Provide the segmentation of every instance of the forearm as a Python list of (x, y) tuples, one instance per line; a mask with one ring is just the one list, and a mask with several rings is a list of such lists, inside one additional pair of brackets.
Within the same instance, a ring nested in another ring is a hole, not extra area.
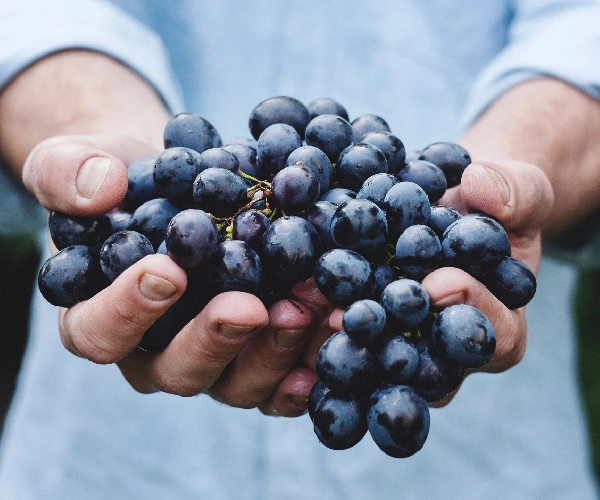
[(0, 93), (0, 151), (7, 164), (19, 175), (27, 155), (40, 141), (56, 135), (75, 134), (109, 134), (126, 135), (148, 143), (160, 150), (162, 146), (162, 131), (169, 117), (166, 107), (152, 87), (136, 73), (113, 59), (98, 53), (87, 51), (64, 51), (44, 58), (22, 72)]
[(496, 159), (507, 158), (531, 163), (541, 168), (551, 181), (555, 196), (554, 208), (546, 223), (547, 230), (557, 230), (574, 222), (600, 205), (600, 103), (571, 86), (555, 79), (544, 78), (526, 82), (511, 89), (497, 99), (469, 129), (461, 142), (471, 153), (474, 159)]

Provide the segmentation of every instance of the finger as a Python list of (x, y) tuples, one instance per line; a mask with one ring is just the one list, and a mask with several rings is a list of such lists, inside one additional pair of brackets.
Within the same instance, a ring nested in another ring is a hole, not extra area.
[(454, 304), (467, 304), (477, 308), (489, 319), (494, 328), (496, 336), (496, 347), (492, 359), (483, 367), (476, 371), (501, 372), (517, 364), (524, 355), (526, 343), (526, 326), (524, 309), (508, 310), (484, 285), (464, 271), (454, 268), (441, 268), (428, 275), (422, 282), (429, 295), (432, 308), (441, 309)]
[(183, 293), (187, 282), (185, 272), (166, 256), (157, 254), (145, 257), (122, 273), (111, 285), (88, 300), (80, 303), (67, 310), (62, 309), (59, 318), (59, 326), (62, 342), (69, 351), (98, 363), (111, 363), (117, 361), (136, 348), (144, 333)]
[(276, 391), (268, 401), (258, 408), (265, 414), (274, 416), (295, 417), (300, 416), (306, 412), (308, 403), (308, 397), (312, 388), (317, 380), (317, 376), (314, 371), (303, 367), (296, 367), (288, 373), (278, 386)]
[(301, 303), (290, 300), (283, 300), (274, 304), (269, 311), (269, 325), (250, 339), (240, 353), (227, 367), (223, 374), (207, 392), (216, 399), (234, 407), (253, 408), (264, 403), (276, 389), (279, 384), (294, 366), (298, 358), (302, 353), (310, 334), (310, 329), (314, 321), (314, 316), (310, 309)]
[(135, 159), (155, 152), (151, 146), (136, 140), (119, 136), (98, 135), (94, 136), (60, 136), (43, 141), (34, 148), (26, 160), (23, 170), (23, 182), (45, 208), (75, 215), (90, 216), (108, 212), (122, 200), (127, 190), (127, 165)]
[(332, 311), (334, 306), (325, 298), (316, 285), (314, 278), (311, 278), (303, 282), (295, 284), (292, 289), (292, 297), (304, 304), (311, 309), (317, 318), (323, 319)]
[(252, 294), (241, 292), (227, 292), (219, 295), (210, 301), (200, 314), (184, 327), (175, 337), (163, 352), (156, 354), (135, 351), (118, 363), (124, 376), (135, 389), (141, 392), (161, 391), (186, 396), (198, 395), (213, 385), (226, 367), (240, 352), (256, 332), (267, 326), (269, 319), (268, 314), (261, 301)]

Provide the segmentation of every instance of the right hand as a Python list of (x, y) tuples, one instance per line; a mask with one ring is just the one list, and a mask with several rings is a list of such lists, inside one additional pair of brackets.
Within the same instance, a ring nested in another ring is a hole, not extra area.
[[(268, 312), (257, 297), (243, 292), (228, 292), (217, 296), (183, 329), (163, 352), (156, 354), (140, 351), (137, 347), (146, 329), (180, 297), (187, 284), (186, 274), (167, 255), (149, 255), (131, 266), (108, 287), (90, 299), (59, 311), (59, 326), (62, 342), (69, 351), (97, 363), (117, 363), (127, 381), (138, 391), (145, 393), (160, 391), (186, 396), (205, 393), (229, 405), (243, 407), (259, 407), (265, 413), (296, 417), (305, 411), (307, 395), (317, 378), (313, 371), (295, 366), (309, 339), (317, 328), (328, 330), (326, 318), (332, 309), (313, 284), (297, 285), (295, 297), (275, 303)], [(158, 152), (145, 143), (122, 136), (59, 136), (40, 142), (29, 155), (23, 168), (23, 182), (47, 209), (80, 216), (91, 216), (109, 211), (120, 203), (127, 190), (127, 165), (137, 158)]]

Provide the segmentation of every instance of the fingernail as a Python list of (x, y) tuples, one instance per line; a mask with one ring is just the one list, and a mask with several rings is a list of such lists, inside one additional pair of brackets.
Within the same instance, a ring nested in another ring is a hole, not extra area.
[(280, 346), (285, 347), (291, 347), (297, 344), (303, 337), (305, 330), (295, 329), (297, 330), (291, 330), (281, 329), (276, 332), (275, 337), (276, 341)]
[(463, 293), (458, 293), (451, 295), (447, 296), (431, 304), (437, 308), (444, 308), (456, 304), (460, 304), (464, 303), (465, 298)]
[(226, 337), (231, 339), (235, 339), (240, 338), (248, 334), (254, 330), (254, 327), (245, 326), (237, 325), (233, 325), (222, 323), (219, 328), (220, 333)]
[(485, 167), (493, 179), (499, 189), (501, 196), (503, 204), (507, 204), (510, 199), (510, 192), (509, 187), (505, 179), (496, 171), (490, 168)]
[(308, 402), (308, 398), (300, 396), (292, 396), (291, 395), (290, 400), (294, 405), (302, 407), (307, 406)]
[(150, 274), (144, 274), (141, 279), (139, 284), (139, 288), (142, 294), (147, 298), (153, 301), (159, 301), (167, 299), (175, 293), (177, 289), (171, 282), (161, 277)]
[(76, 182), (78, 192), (84, 197), (90, 199), (94, 198), (94, 197), (102, 185), (107, 175), (111, 165), (111, 159), (104, 157), (91, 157), (80, 167), (77, 177)]

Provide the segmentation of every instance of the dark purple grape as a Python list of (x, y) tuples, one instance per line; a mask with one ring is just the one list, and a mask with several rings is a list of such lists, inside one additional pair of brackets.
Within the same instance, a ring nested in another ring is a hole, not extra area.
[(223, 149), (235, 155), (239, 163), (239, 169), (240, 171), (257, 179), (263, 179), (265, 176), (258, 164), (257, 153), (257, 142), (254, 147), (242, 144), (230, 144), (222, 147)]
[(414, 225), (407, 228), (400, 236), (397, 241), (395, 253), (396, 263), (405, 277), (415, 280), (420, 281), (431, 272), (442, 266), (442, 250), (440, 241), (436, 234), (430, 227), (423, 225)]
[(109, 217), (104, 214), (96, 216), (86, 217), (69, 215), (56, 211), (52, 211), (49, 216), (48, 223), (50, 235), (54, 244), (58, 250), (75, 245), (85, 245), (93, 248), (99, 250), (105, 240), (112, 232), (112, 225)]
[(304, 139), (304, 132), (306, 127), (309, 122), (309, 112), (305, 105), (297, 99), (286, 96), (276, 96), (265, 100), (258, 104), (250, 114), (248, 126), (253, 137), (258, 140), (261, 134), (270, 126), (274, 124), (287, 124), (294, 128), (300, 137)]
[(319, 378), (333, 393), (341, 396), (350, 395), (361, 397), (367, 396), (373, 390), (376, 380), (374, 376), (376, 367), (376, 358), (368, 348), (360, 346), (355, 342), (343, 331), (339, 331), (327, 339), (321, 347), (316, 357), (316, 372)]
[(354, 132), (349, 122), (340, 116), (329, 114), (324, 114), (316, 117), (310, 121), (306, 128), (305, 140), (307, 145), (316, 147), (324, 152), (332, 163), (336, 162), (341, 152), (347, 147), (355, 142)]
[(387, 160), (381, 150), (375, 146), (369, 144), (358, 143), (349, 146), (342, 151), (339, 156), (337, 162), (337, 174), (339, 182), (342, 186), (355, 191), (360, 190), (366, 180), (373, 175), (388, 172)]
[(353, 120), (351, 124), (355, 134), (355, 137), (359, 140), (368, 133), (373, 132), (391, 132), (390, 128), (386, 121), (380, 116), (372, 114), (363, 114)]
[(128, 224), (127, 229), (139, 232), (149, 239), (156, 250), (165, 239), (168, 225), (170, 221), (180, 210), (165, 198), (159, 198), (147, 201), (135, 210), (130, 219)]
[(330, 389), (325, 386), (322, 381), (318, 380), (313, 386), (309, 394), (307, 405), (308, 415), (314, 423), (314, 412), (317, 406), (326, 394), (330, 392)]
[(303, 146), (291, 152), (287, 159), (286, 164), (288, 166), (298, 165), (299, 166), (305, 166), (310, 169), (317, 179), (320, 187), (320, 193), (324, 193), (329, 190), (332, 182), (333, 170), (331, 162), (324, 152), (317, 148), (312, 146)]
[(269, 180), (276, 174), (285, 167), (288, 156), (296, 149), (302, 146), (301, 137), (293, 127), (289, 125), (281, 123), (276, 123), (265, 129), (258, 139), (257, 154), (258, 163), (261, 169)]
[(336, 100), (331, 98), (320, 98), (312, 101), (307, 105), (309, 111), (310, 119), (311, 120), (317, 116), (327, 114), (337, 115), (343, 118), (347, 121), (349, 121), (349, 116), (345, 107)]
[(496, 344), (496, 338), (494, 329), (491, 323), (483, 313), (474, 307), (466, 304), (456, 304), (445, 308), (436, 317), (431, 329), (432, 339), (437, 350), (453, 360), (462, 367), (469, 368), (477, 368), (486, 364), (493, 356)]
[(224, 147), (228, 147), (234, 145), (242, 145), (250, 147), (256, 150), (257, 146), (257, 140), (253, 138), (244, 136), (236, 136), (231, 139), (225, 143)]
[(240, 163), (237, 157), (234, 153), (229, 151), (224, 148), (211, 148), (202, 152), (198, 158), (197, 163), (197, 174), (209, 168), (223, 168), (237, 174), (240, 169)]
[(192, 201), (192, 184), (199, 171), (197, 163), (201, 154), (191, 149), (182, 147), (174, 147), (165, 150), (157, 157), (154, 165), (153, 178), (156, 186), (162, 197), (166, 198), (174, 204), (182, 208), (188, 208)]
[(383, 263), (376, 263), (372, 265), (374, 288), (373, 296), (375, 300), (379, 300), (382, 292), (390, 283), (398, 279), (398, 275), (397, 271), (393, 269), (390, 265)]
[(119, 208), (116, 208), (107, 213), (111, 226), (111, 234), (121, 231), (126, 230), (132, 215), (131, 213), (123, 210)]
[(343, 450), (351, 448), (361, 441), (367, 431), (366, 410), (358, 400), (348, 396), (337, 396), (329, 392), (320, 399), (313, 412), (313, 419), (314, 431), (321, 443), (329, 449), (338, 450)]
[(384, 309), (379, 303), (369, 299), (364, 299), (355, 302), (349, 306), (343, 314), (342, 323), (343, 329), (351, 339), (355, 341), (358, 345), (368, 347), (376, 344), (382, 336), (386, 325), (386, 314)]
[(165, 149), (176, 147), (183, 147), (188, 148), (200, 153), (207, 149), (222, 146), (222, 140), (219, 134), (212, 124), (198, 114), (185, 112), (176, 115), (169, 120), (164, 130), (164, 145)]
[(388, 383), (399, 384), (405, 384), (414, 374), (418, 366), (419, 356), (417, 348), (402, 336), (398, 335), (393, 337), (387, 341), (380, 351), (378, 356), (383, 380)]
[(371, 298), (373, 291), (373, 282), (371, 266), (368, 260), (354, 251), (336, 248), (322, 254), (317, 261), (314, 274), (316, 285), (325, 297), (334, 304), (342, 306), (347, 306), (358, 300)]
[(79, 302), (90, 299), (109, 284), (100, 267), (98, 252), (90, 247), (83, 245), (73, 245), (62, 249), (45, 261), (38, 274), (38, 287), (45, 299), (53, 305), (68, 308)]
[(205, 211), (194, 209), (187, 209), (174, 216), (169, 224), (165, 239), (168, 255), (174, 262), (184, 269), (193, 270), (200, 268), (214, 253), (218, 245), (218, 237), (216, 225), (211, 217)]
[(447, 186), (446, 178), (441, 169), (432, 163), (422, 160), (410, 161), (403, 169), (395, 175), (401, 181), (413, 182), (421, 187), (428, 196), (430, 203), (438, 201), (445, 193)]
[(381, 450), (390, 456), (397, 458), (405, 458), (413, 455), (423, 447), (429, 433), (430, 419), (429, 409), (425, 400), (410, 387), (405, 385), (387, 385), (374, 392), (370, 399), (367, 415), (368, 429), (373, 440)]
[(279, 171), (273, 178), (271, 186), (271, 199), (276, 207), (278, 207), (285, 213), (291, 215), (296, 215), (301, 213), (308, 209), (318, 200), (319, 194), (319, 184), (317, 178), (310, 169), (305, 166), (294, 165), (286, 167)]
[(431, 206), (431, 215), (428, 224), (440, 239), (441, 240), (445, 231), (452, 223), (461, 218), (461, 216), (459, 212), (450, 206), (439, 205), (435, 206)]
[(118, 232), (112, 235), (106, 240), (101, 249), (99, 257), (101, 267), (104, 273), (111, 282), (115, 280), (120, 274), (132, 265), (146, 256), (154, 253), (154, 249), (150, 241), (140, 233), (133, 231), (127, 230)]
[(321, 247), (323, 251), (329, 250), (335, 247), (334, 243), (331, 236), (331, 220), (338, 207), (338, 206), (333, 203), (326, 201), (317, 201), (304, 213), (304, 217), (316, 230), (321, 240)]
[(504, 257), (510, 254), (510, 246), (506, 232), (501, 225), (490, 217), (473, 215), (471, 216), (463, 217), (452, 224), (447, 228), (441, 241), (445, 266), (456, 267), (462, 269), (478, 279), (496, 267)]
[(226, 169), (220, 168), (209, 168), (199, 173), (193, 183), (193, 199), (197, 207), (220, 218), (229, 217), (236, 213), (240, 207), (245, 206), (249, 201), (246, 183), (240, 176)]
[(415, 328), (425, 319), (429, 312), (429, 295), (423, 286), (416, 281), (409, 279), (399, 279), (391, 283), (383, 290), (380, 301), (387, 314), (388, 323), (397, 329), (403, 330), (407, 330)]
[(151, 199), (162, 197), (155, 184), (153, 176), (154, 166), (156, 160), (156, 156), (148, 156), (137, 159), (130, 164), (127, 169), (128, 181), (128, 187), (124, 201), (125, 206), (129, 211), (133, 211), (142, 204)]
[(388, 173), (392, 174), (396, 174), (405, 168), (405, 148), (403, 142), (396, 136), (390, 132), (378, 131), (380, 132), (370, 132), (366, 134), (359, 139), (359, 143), (366, 143), (374, 145), (382, 151), (386, 158), (388, 167)]
[(269, 220), (262, 212), (252, 209), (241, 211), (233, 220), (232, 239), (244, 241), (250, 245), (258, 253), (262, 252), (262, 246), (263, 236), (270, 224)]
[(387, 193), (398, 181), (396, 177), (390, 174), (384, 173), (379, 173), (371, 176), (365, 180), (357, 194), (356, 198), (367, 199), (377, 204), (380, 208), (385, 209), (384, 200)]
[(263, 266), (262, 284), (258, 296), (266, 307), (268, 308), (277, 301), (290, 298), (293, 285), (293, 283), (289, 283), (280, 279), (268, 266)]
[(522, 262), (509, 256), (505, 256), (500, 263), (500, 264), (480, 278), (483, 284), (509, 309), (517, 309), (526, 305), (533, 297), (536, 291), (536, 280), (535, 276), (529, 267)]
[(369, 259), (375, 259), (384, 255), (388, 230), (385, 212), (374, 203), (365, 199), (352, 199), (339, 206), (332, 218), (330, 227), (332, 239), (337, 247), (349, 249), (358, 253)]
[(251, 293), (257, 295), (260, 291), (261, 286), (262, 270), (261, 260), (258, 255), (246, 242), (239, 240), (228, 240), (219, 244), (211, 259), (209, 272), (212, 284), (216, 287), (216, 291), (220, 292), (233, 291), (239, 291)]
[(414, 183), (410, 182), (398, 182), (389, 190), (384, 199), (384, 207), (387, 217), (389, 234), (392, 241), (397, 241), (397, 238), (409, 227), (416, 224), (427, 224), (430, 218), (431, 208), (427, 195), (421, 187)]
[(421, 153), (421, 150), (408, 150), (410, 151), (406, 151), (405, 162), (406, 163), (410, 163), (408, 162), (413, 161), (418, 160)]
[(320, 254), (320, 241), (317, 231), (305, 219), (295, 216), (286, 216), (275, 220), (264, 233), (263, 240), (263, 256), (269, 267), (278, 278), (289, 283), (294, 283), (306, 280), (314, 273), (315, 263)]
[(427, 161), (432, 163), (439, 167), (445, 175), (447, 182), (447, 187), (450, 188), (460, 184), (462, 174), (465, 169), (471, 162), (471, 158), (468, 152), (459, 145), (451, 142), (438, 142), (429, 145), (421, 151), (418, 159)]
[(349, 189), (343, 188), (333, 188), (321, 196), (320, 200), (330, 202), (338, 206), (351, 199), (355, 199), (357, 197), (357, 193)]
[(427, 402), (432, 402), (440, 400), (454, 391), (458, 388), (464, 377), (464, 368), (459, 365), (454, 361), (437, 352), (437, 351), (431, 339), (424, 339), (419, 341), (415, 345), (419, 354), (419, 363), (416, 371), (410, 380), (410, 384), (419, 394), (425, 398)]

